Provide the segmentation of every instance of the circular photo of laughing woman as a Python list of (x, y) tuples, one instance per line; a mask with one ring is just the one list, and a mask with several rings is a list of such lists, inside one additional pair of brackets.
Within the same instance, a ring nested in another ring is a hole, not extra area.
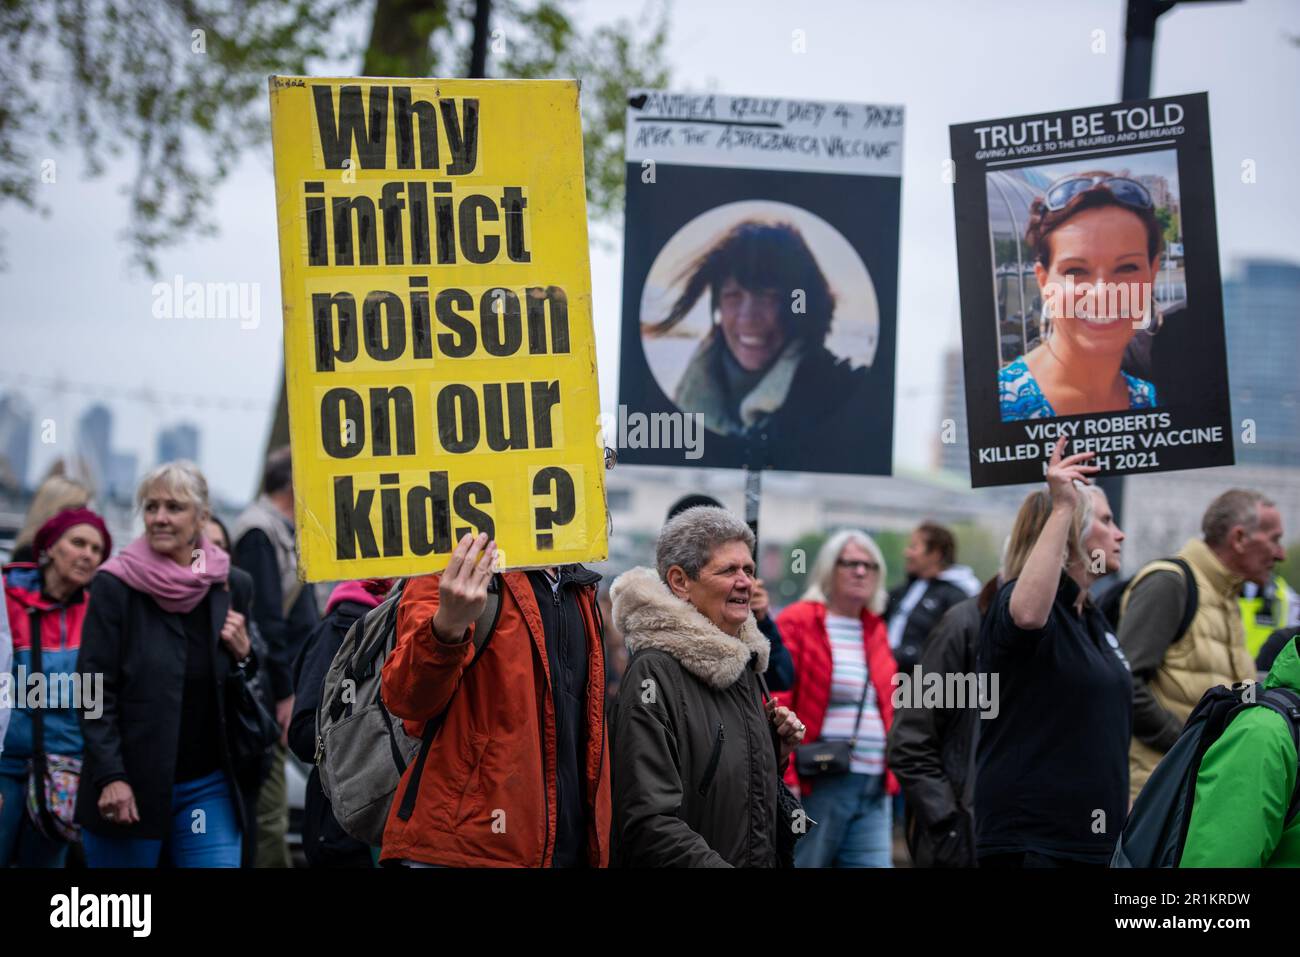
[(807, 425), (832, 412), (859, 388), (875, 358), (879, 335), (879, 311), (875, 289), (863, 261), (842, 234), (824, 220), (802, 208), (774, 201), (746, 201), (721, 205), (694, 218), (674, 234), (655, 258), (642, 293), (640, 323), (645, 358), (660, 388), (682, 411), (703, 413), (705, 427), (718, 434), (741, 436), (784, 420)]

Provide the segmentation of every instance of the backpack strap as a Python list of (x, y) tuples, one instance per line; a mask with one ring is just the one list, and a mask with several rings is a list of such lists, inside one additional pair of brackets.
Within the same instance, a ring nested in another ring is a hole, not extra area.
[(1266, 707), (1283, 717), (1287, 722), (1297, 754), (1297, 773), (1292, 795), (1284, 819), (1284, 823), (1292, 820), (1300, 806), (1300, 694), (1289, 688), (1277, 687), (1263, 690), (1254, 705)]
[(603, 648), (605, 635), (605, 624), (603, 614), (600, 605), (598, 592), (595, 586), (589, 586), (592, 591), (591, 599), (593, 612), (597, 627), (598, 638)]
[[(28, 609), (28, 623), (30, 638), (30, 658), (33, 674), (43, 674), (41, 635), (42, 623), (42, 614), (38, 608), (32, 607)], [(43, 766), (45, 762), (44, 743), (44, 708), (27, 708), (32, 726), (32, 754), (34, 766)]]
[[(383, 602), (359, 616), (349, 627), (340, 647), (347, 646), (356, 635), (356, 646), (350, 657), (343, 664), (342, 673), (345, 680), (356, 687), (360, 678), (370, 674), (376, 660), (387, 644), (387, 635), (394, 629), (398, 601), (392, 601), (393, 595), (399, 595), (404, 580), (400, 580)], [(344, 696), (337, 695), (330, 700), (322, 703), (322, 707), (327, 707), (331, 720), (338, 721), (350, 704)], [(363, 643), (367, 630), (367, 623), (375, 613), (382, 612), (388, 616), (381, 627), (370, 630), (374, 637), (368, 646)], [(391, 724), (385, 714), (391, 736)]]
[[(370, 646), (358, 648), (353, 658), (348, 664), (346, 671), (347, 676), (355, 680), (357, 675), (367, 675), (378, 657), (387, 644), (387, 638), (389, 634), (395, 633), (397, 616), (400, 597), (404, 590), (406, 579), (399, 579), (381, 604), (387, 603), (386, 613), (387, 617), (382, 626), (374, 632), (377, 636)], [(353, 626), (364, 630), (366, 618), (370, 617), (368, 613), (357, 620)]]
[(1184, 636), (1197, 614), (1199, 603), (1199, 590), (1195, 576), (1189, 563), (1183, 559), (1175, 556), (1165, 560), (1181, 569), (1187, 588), (1187, 596), (1182, 617), (1172, 640), (1176, 642)]
[[(474, 655), (465, 668), (466, 673), (477, 662), (484, 652), (498, 623), (501, 611), (500, 574), (494, 574), (489, 583), (485, 607), (476, 620), (471, 638), (475, 648)], [(447, 708), (426, 722), (422, 736), (421, 747), (398, 810), (398, 819), (408, 821), (413, 812), (422, 774), (427, 762), (432, 743), (445, 718)], [(404, 763), (399, 762), (399, 769), (405, 774)]]
[(1180, 620), (1171, 640), (1171, 644), (1184, 636), (1196, 616), (1199, 606), (1199, 588), (1193, 571), (1189, 563), (1180, 557), (1174, 556), (1154, 560), (1143, 566), (1135, 576), (1120, 586), (1115, 586), (1114, 590), (1120, 592), (1118, 599), (1113, 599), (1110, 592), (1105, 592), (1099, 602), (1108, 621), (1117, 628), (1126, 611), (1134, 586), (1144, 580), (1151, 574), (1162, 571), (1180, 574), (1185, 584), (1187, 592)]
[(467, 668), (471, 667), (482, 655), (499, 621), (501, 606), (500, 584), (501, 578), (499, 574), (494, 574), (488, 585), (485, 607), (476, 620), (471, 639), (475, 646), (475, 653)]
[[(32, 771), (37, 811), (45, 836), (51, 840), (56, 840), (58, 834), (52, 813), (46, 801), (46, 776), (48, 764), (44, 738), (44, 708), (27, 708), (32, 725)], [(41, 630), (43, 625), (41, 610), (32, 607), (28, 611), (32, 673), (43, 674), (44, 670), (42, 658)]]
[[(1195, 745), (1187, 764), (1188, 782), (1182, 789), (1182, 811), (1177, 819), (1180, 823), (1176, 846), (1179, 858), (1185, 846), (1195, 802), (1197, 776), (1206, 752), (1217, 741), (1232, 718), (1242, 707), (1241, 698), (1247, 686), (1239, 683), (1230, 688), (1220, 685), (1208, 689), (1188, 717), (1179, 740), (1185, 735), (1195, 732)], [(1201, 726), (1199, 732), (1194, 731), (1197, 725)]]

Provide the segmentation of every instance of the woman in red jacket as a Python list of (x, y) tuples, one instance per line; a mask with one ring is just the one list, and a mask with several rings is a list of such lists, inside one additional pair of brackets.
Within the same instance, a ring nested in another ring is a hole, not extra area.
[(778, 627), (794, 659), (795, 681), (792, 690), (778, 695), (780, 702), (796, 711), (807, 727), (805, 742), (852, 741), (848, 771), (796, 777), (796, 761), (787, 770), (787, 783), (800, 789), (805, 811), (816, 824), (796, 846), (795, 861), (798, 867), (891, 867), (891, 796), (899, 788), (885, 766), (885, 739), (892, 720), (892, 678), (896, 669), (881, 613), (885, 606), (885, 562), (878, 547), (864, 531), (846, 530), (831, 536), (819, 553), (809, 576), (810, 587), (802, 600), (786, 608), (778, 617)]

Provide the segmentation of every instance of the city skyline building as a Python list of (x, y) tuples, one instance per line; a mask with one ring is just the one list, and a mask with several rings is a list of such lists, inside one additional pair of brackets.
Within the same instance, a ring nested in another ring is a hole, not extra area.
[(1229, 378), (1238, 464), (1300, 466), (1300, 366), (1300, 319), (1296, 316), (1300, 297), (1300, 263), (1258, 258), (1240, 259), (1223, 284)]
[(31, 405), (21, 396), (12, 392), (0, 397), (0, 482), (16, 490), (22, 490), (27, 488), (34, 420)]
[(95, 490), (102, 495), (109, 492), (108, 480), (111, 462), (111, 436), (113, 425), (113, 413), (104, 403), (94, 403), (82, 411), (77, 421), (76, 447), (81, 461)]
[(183, 459), (199, 464), (200, 430), (193, 423), (182, 422), (162, 429), (158, 432), (156, 440), (156, 464)]
[(94, 403), (78, 417), (77, 448), (88, 478), (98, 495), (117, 502), (127, 502), (132, 499), (138, 477), (138, 455), (134, 452), (115, 449), (112, 442), (114, 422), (113, 411), (103, 403)]
[[(963, 359), (961, 348), (951, 348), (943, 354), (943, 396), (941, 402), (941, 427), (935, 455), (937, 465), (940, 470), (964, 476), (969, 480), (970, 470)], [(951, 437), (953, 441), (945, 442), (944, 437)], [(949, 419), (953, 426), (949, 430)]]

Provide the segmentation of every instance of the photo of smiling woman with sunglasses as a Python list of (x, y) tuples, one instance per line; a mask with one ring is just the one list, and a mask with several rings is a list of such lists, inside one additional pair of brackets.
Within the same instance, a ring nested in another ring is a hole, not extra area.
[(1156, 408), (1160, 398), (1152, 382), (1122, 370), (1126, 350), (1138, 331), (1151, 328), (1154, 313), (1153, 284), (1159, 270), (1164, 233), (1148, 188), (1137, 180), (1097, 170), (1059, 178), (1031, 203), (1024, 242), (1035, 258), (1033, 269), (1042, 300), (1042, 322), (1039, 342), (999, 371), (999, 399), (1002, 422), (1094, 413)]

